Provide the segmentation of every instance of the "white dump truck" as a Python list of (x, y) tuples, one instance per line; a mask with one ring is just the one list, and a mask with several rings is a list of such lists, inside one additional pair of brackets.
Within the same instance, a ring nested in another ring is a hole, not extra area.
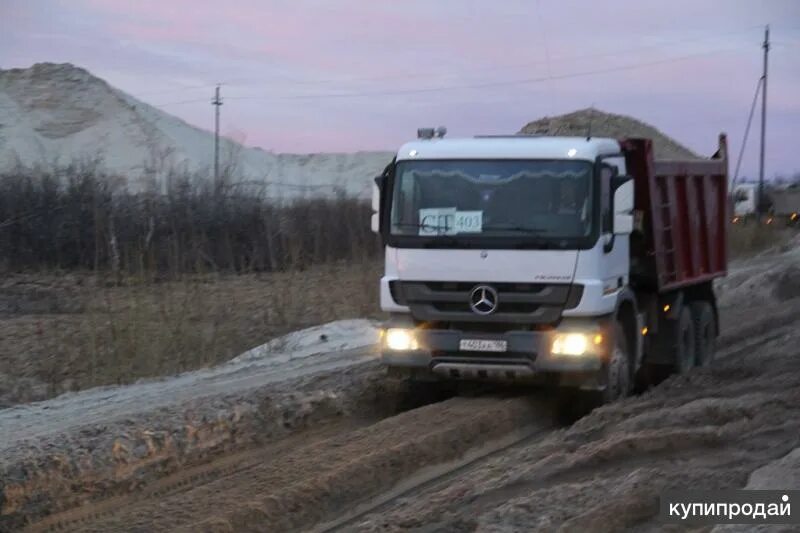
[(604, 403), (626, 395), (643, 371), (682, 372), (712, 362), (718, 323), (712, 280), (726, 273), (727, 161), (724, 134), (714, 157), (704, 160), (654, 161), (651, 140), (574, 137), (504, 136), (446, 139), (444, 128), (419, 130), (417, 140), (403, 145), (374, 185), (372, 228), (381, 235), (385, 250), (385, 272), (380, 282), (381, 308), (390, 315), (382, 334), (382, 360), (392, 372), (416, 380), (500, 380), (541, 382), (574, 391), (583, 391)]

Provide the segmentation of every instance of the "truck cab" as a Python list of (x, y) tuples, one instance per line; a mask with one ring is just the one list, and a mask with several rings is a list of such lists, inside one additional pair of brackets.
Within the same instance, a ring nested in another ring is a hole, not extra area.
[[(657, 279), (649, 290), (644, 287), (653, 263), (635, 234), (635, 181), (626, 168), (630, 157), (620, 141), (609, 138), (502, 136), (450, 139), (422, 132), (417, 140), (402, 146), (373, 189), (373, 230), (380, 233), (385, 249), (385, 272), (380, 282), (381, 307), (390, 317), (383, 331), (382, 360), (391, 369), (418, 379), (525, 380), (596, 392), (606, 401), (628, 394), (643, 359), (646, 332), (651, 321), (643, 309), (660, 300)], [(640, 288), (631, 281), (639, 272)]]
[(746, 183), (735, 186), (732, 190), (734, 223), (747, 220), (756, 215), (758, 207), (757, 202), (758, 185)]

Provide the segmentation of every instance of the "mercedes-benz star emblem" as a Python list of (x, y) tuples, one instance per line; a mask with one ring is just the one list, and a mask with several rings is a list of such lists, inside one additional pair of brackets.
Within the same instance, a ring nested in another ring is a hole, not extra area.
[(494, 288), (487, 285), (478, 285), (471, 290), (470, 297), (470, 307), (473, 312), (480, 315), (488, 315), (492, 313), (496, 310), (498, 303), (498, 296), (497, 292)]

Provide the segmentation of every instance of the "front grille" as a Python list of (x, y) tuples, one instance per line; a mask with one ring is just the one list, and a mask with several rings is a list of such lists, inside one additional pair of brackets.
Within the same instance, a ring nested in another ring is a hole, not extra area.
[[(491, 283), (490, 285), (499, 292), (507, 292), (534, 293), (539, 292), (549, 286), (545, 284), (518, 283)], [(470, 292), (475, 286), (481, 284), (472, 282), (425, 282), (424, 284), (429, 288), (433, 290), (443, 291)]]
[[(533, 303), (527, 303), (521, 302), (517, 303), (513, 302), (505, 303), (501, 301), (498, 306), (496, 313), (534, 313), (540, 306)], [(437, 311), (448, 312), (472, 312), (469, 303), (453, 302), (432, 302), (431, 304)]]
[[(503, 323), (513, 325), (531, 325), (554, 324), (560, 319), (563, 309), (577, 306), (583, 287), (566, 284), (506, 283), (416, 281), (394, 281), (389, 284), (393, 299), (398, 303), (409, 307), (414, 318), (422, 321), (456, 323)], [(497, 307), (491, 314), (483, 315), (475, 313), (470, 307), (470, 296), (474, 288), (479, 285), (488, 285), (497, 292)]]
[(519, 324), (500, 322), (432, 322), (432, 327), (443, 329), (457, 330), (462, 332), (489, 333), (496, 333), (500, 334), (512, 331), (529, 331), (536, 330), (540, 328), (548, 328), (548, 326), (538, 326), (535, 324)]

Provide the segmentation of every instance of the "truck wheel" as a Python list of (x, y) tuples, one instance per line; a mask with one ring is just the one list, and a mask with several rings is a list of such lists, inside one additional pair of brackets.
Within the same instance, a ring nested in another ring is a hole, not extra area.
[(614, 342), (608, 360), (603, 365), (599, 373), (598, 380), (604, 388), (600, 391), (575, 389), (567, 387), (559, 388), (557, 396), (557, 420), (563, 424), (571, 424), (589, 413), (595, 408), (628, 396), (632, 389), (633, 383), (631, 375), (631, 359), (628, 347), (628, 339), (621, 324), (617, 322), (614, 333)]
[(711, 365), (714, 359), (716, 338), (716, 327), (713, 310), (711, 303), (704, 301), (690, 303), (691, 312), (694, 324), (695, 340), (695, 366), (706, 367)]
[(615, 327), (614, 344), (609, 355), (609, 359), (604, 366), (605, 376), (605, 389), (602, 394), (601, 403), (610, 403), (626, 396), (631, 392), (632, 384), (630, 366), (630, 360), (631, 360), (627, 337), (621, 324), (617, 323)]
[(675, 351), (675, 360), (674, 367), (676, 372), (680, 374), (687, 374), (695, 365), (696, 357), (695, 342), (696, 338), (693, 318), (689, 307), (683, 307), (680, 314), (677, 324)]

